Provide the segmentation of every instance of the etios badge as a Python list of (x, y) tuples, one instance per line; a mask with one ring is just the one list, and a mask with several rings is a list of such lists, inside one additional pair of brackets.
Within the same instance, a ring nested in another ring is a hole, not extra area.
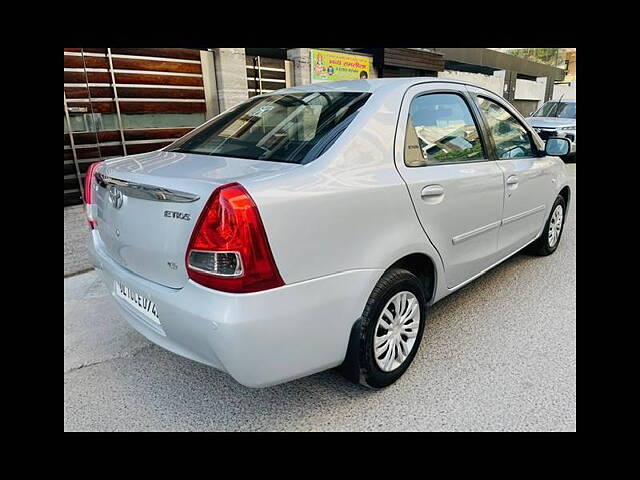
[(114, 186), (109, 187), (109, 198), (111, 203), (115, 209), (120, 209), (123, 203), (123, 195), (121, 190)]

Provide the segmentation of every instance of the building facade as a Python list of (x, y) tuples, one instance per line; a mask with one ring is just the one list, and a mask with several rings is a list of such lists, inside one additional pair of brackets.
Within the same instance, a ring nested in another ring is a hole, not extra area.
[(100, 160), (150, 151), (164, 147), (210, 118), (253, 96), (296, 85), (344, 79), (421, 76), (444, 78), (471, 82), (492, 90), (510, 100), (523, 114), (527, 114), (552, 97), (554, 82), (564, 77), (564, 70), (514, 57), (488, 49), (387, 48), (379, 49), (233, 48), (185, 49), (181, 48), (64, 48), (64, 125), (65, 205), (82, 203), (84, 177), (89, 164)]

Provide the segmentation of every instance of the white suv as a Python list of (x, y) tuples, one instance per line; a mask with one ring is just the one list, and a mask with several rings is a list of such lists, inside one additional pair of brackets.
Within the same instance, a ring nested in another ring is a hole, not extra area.
[(548, 101), (529, 117), (526, 120), (536, 131), (542, 139), (553, 137), (562, 137), (567, 138), (570, 142), (570, 153), (563, 159), (570, 160), (575, 160), (577, 143), (576, 120), (576, 100), (561, 100)]
[(249, 99), (159, 151), (104, 161), (90, 166), (85, 190), (93, 259), (124, 318), (139, 332), (165, 349), (225, 371), (246, 386), (263, 387), (339, 366), (348, 378), (374, 388), (386, 387), (401, 376), (416, 354), (427, 320), (428, 307), (526, 246), (544, 256), (557, 249), (570, 196), (564, 165), (556, 156), (568, 153), (568, 141), (552, 138), (545, 145), (508, 102), (484, 89), (461, 83), (424, 78), (410, 78), (328, 83), (292, 88)]

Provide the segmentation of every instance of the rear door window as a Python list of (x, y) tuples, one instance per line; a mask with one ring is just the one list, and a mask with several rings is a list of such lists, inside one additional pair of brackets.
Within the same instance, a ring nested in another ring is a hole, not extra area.
[(415, 167), (435, 164), (469, 162), (482, 160), (486, 158), (479, 132), (468, 106), (465, 101), (460, 95), (452, 93), (435, 93), (418, 96), (411, 102), (405, 142), (405, 165)]

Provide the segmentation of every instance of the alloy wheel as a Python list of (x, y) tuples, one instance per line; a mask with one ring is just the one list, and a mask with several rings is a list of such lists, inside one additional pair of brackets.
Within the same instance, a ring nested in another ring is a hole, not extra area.
[(413, 349), (420, 324), (420, 307), (419, 302), (415, 295), (408, 291), (403, 291), (396, 294), (388, 301), (378, 319), (376, 326), (373, 345), (375, 361), (379, 368), (385, 372), (390, 372), (401, 366), (408, 357)]
[(549, 224), (548, 237), (549, 246), (553, 248), (558, 241), (560, 236), (561, 231), (563, 222), (563, 209), (562, 205), (557, 205), (553, 213)]

